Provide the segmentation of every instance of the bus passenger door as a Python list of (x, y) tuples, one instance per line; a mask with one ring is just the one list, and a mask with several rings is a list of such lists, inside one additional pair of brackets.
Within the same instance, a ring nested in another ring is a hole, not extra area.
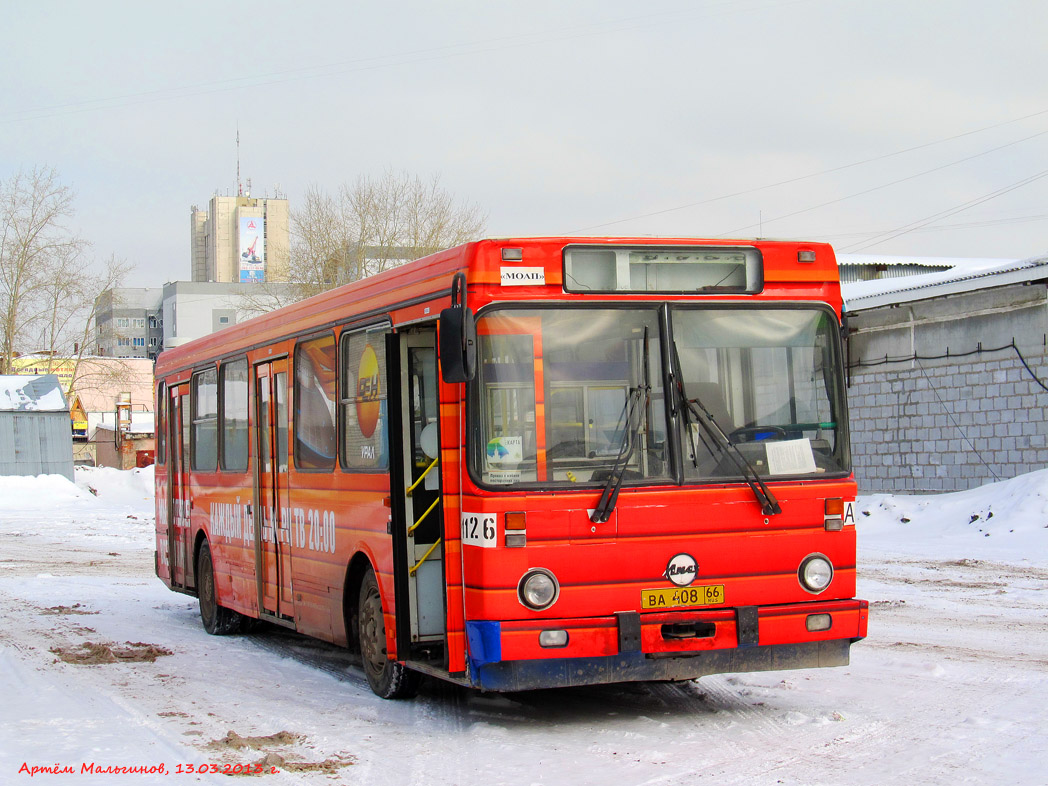
[[(439, 410), (435, 331), (399, 333), (398, 385), (401, 426), (398, 439), (400, 472), (404, 488), (401, 502), (404, 512), (399, 525), (404, 528), (399, 534), (407, 548), (397, 550), (399, 558), (396, 570), (406, 581), (410, 642), (417, 645), (441, 643), (445, 636), (445, 593), (442, 544), (443, 524), (440, 477), (438, 424)], [(404, 609), (403, 600), (398, 594), (398, 609)], [(408, 632), (398, 626), (398, 640), (402, 631)], [(398, 622), (404, 618), (398, 613)]]
[(294, 609), (291, 582), (289, 509), (288, 500), (288, 400), (287, 359), (281, 359), (256, 365), (254, 371), (256, 439), (255, 452), (255, 504), (253, 518), (256, 578), (259, 615), (277, 621), (292, 618)]
[(192, 553), (190, 541), (190, 503), (188, 487), (188, 455), (190, 419), (188, 410), (189, 402), (189, 384), (169, 386), (168, 392), (169, 398), (168, 439), (170, 447), (170, 456), (168, 466), (168, 556), (172, 588), (188, 588), (192, 570), (190, 564)]

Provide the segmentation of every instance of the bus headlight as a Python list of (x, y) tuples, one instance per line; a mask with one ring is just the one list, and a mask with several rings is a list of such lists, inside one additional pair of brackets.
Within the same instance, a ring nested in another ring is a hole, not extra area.
[(823, 592), (829, 585), (833, 576), (833, 568), (831, 562), (822, 554), (810, 554), (801, 563), (798, 573), (800, 584), (809, 592), (817, 594)]
[(559, 585), (554, 575), (550, 571), (543, 568), (536, 568), (528, 571), (521, 579), (518, 585), (518, 597), (521, 603), (527, 607), (536, 610), (542, 610), (548, 608), (556, 601), (559, 594)]

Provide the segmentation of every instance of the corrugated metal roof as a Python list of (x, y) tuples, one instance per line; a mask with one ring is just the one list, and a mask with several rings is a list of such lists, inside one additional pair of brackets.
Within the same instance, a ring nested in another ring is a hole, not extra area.
[(911, 266), (921, 268), (940, 269), (944, 267), (953, 267), (961, 263), (971, 262), (973, 260), (942, 257), (918, 257), (891, 255), (857, 254), (839, 254), (837, 257), (838, 265), (842, 267), (861, 266), (884, 266), (888, 267), (905, 266)]
[(0, 375), (0, 411), (51, 412), (68, 412), (69, 408), (57, 376), (53, 374), (36, 376), (20, 375)]
[(847, 310), (853, 311), (1014, 284), (1048, 279), (1048, 254), (1021, 260), (957, 260), (958, 264), (946, 271), (870, 281), (855, 282), (841, 288)]

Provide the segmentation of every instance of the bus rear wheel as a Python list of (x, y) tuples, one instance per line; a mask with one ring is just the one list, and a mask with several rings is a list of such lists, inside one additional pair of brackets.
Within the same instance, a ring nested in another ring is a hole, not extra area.
[(373, 569), (369, 567), (362, 580), (359, 597), (357, 621), (358, 627), (357, 634), (364, 671), (369, 684), (374, 693), (385, 699), (410, 698), (416, 694), (421, 680), (421, 674), (388, 658), (381, 600), (376, 577)]
[(202, 623), (206, 632), (213, 635), (224, 635), (232, 633), (240, 629), (243, 619), (239, 613), (218, 604), (212, 557), (206, 539), (201, 545), (197, 559), (196, 574), (199, 606)]

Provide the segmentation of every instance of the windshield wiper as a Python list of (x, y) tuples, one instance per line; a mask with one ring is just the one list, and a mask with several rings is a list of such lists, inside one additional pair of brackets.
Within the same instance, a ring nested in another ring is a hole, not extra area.
[[(648, 329), (646, 325), (643, 332), (642, 361), (643, 384), (629, 390), (624, 410), (625, 422), (617, 456), (600, 499), (590, 518), (593, 523), (606, 523), (614, 509), (625, 475), (639, 439), (639, 434), (649, 408), (651, 389), (649, 367)], [(634, 412), (638, 410), (640, 414), (634, 426)], [(640, 401), (644, 400), (644, 408), (637, 407)]]
[(675, 341), (672, 348), (673, 372), (673, 387), (682, 406), (680, 410), (683, 417), (685, 430), (688, 435), (694, 466), (698, 465), (697, 453), (691, 426), (692, 419), (701, 426), (703, 430), (720, 450), (730, 457), (753, 492), (762, 509), (763, 515), (774, 515), (782, 513), (781, 506), (770, 489), (753, 466), (723, 430), (707, 407), (697, 398), (690, 400), (685, 390), (682, 369)]
[[(614, 509), (626, 472), (635, 450), (651, 390), (650, 385), (643, 385), (630, 389), (624, 409), (625, 420), (617, 456), (600, 499), (590, 518), (593, 523), (606, 523)], [(634, 413), (639, 410), (640, 414), (634, 426)], [(644, 409), (637, 406), (643, 399), (646, 403)]]

